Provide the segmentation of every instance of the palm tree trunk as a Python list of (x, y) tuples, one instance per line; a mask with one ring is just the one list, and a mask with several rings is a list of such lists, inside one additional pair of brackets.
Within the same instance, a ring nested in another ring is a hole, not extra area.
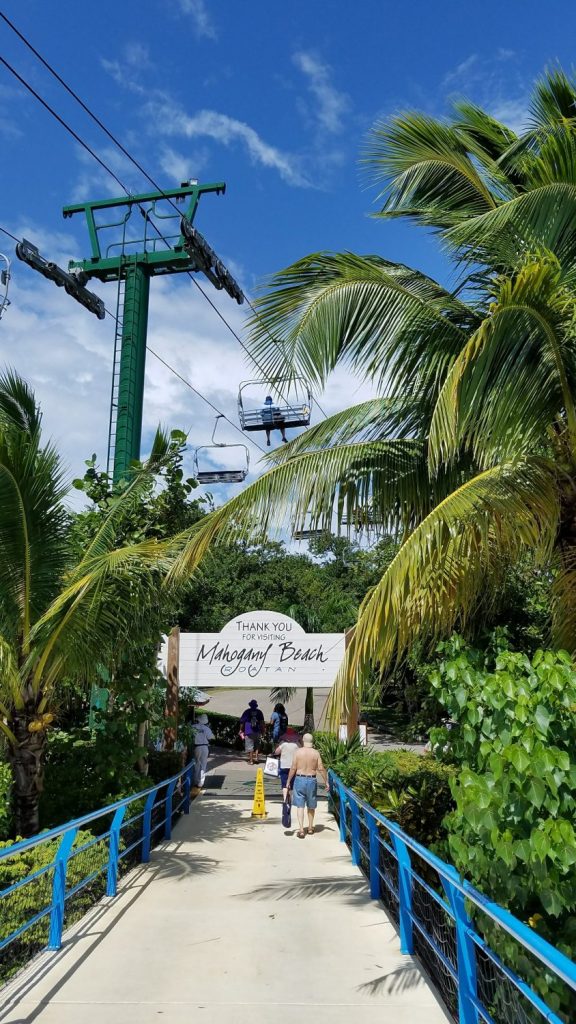
[(37, 717), (36, 712), (28, 710), (21, 713), (13, 713), (10, 726), (18, 742), (17, 746), (10, 744), (8, 748), (8, 759), (11, 766), (13, 778), (13, 787), (12, 796), (14, 812), (15, 833), (17, 837), (27, 838), (37, 834), (40, 830), (39, 811), (39, 801), (43, 786), (44, 756), (46, 745), (46, 733), (44, 729), (37, 731), (30, 731), (28, 727)]
[(314, 691), (313, 687), (308, 687), (306, 690), (304, 724), (304, 732), (313, 732), (315, 728), (314, 717)]

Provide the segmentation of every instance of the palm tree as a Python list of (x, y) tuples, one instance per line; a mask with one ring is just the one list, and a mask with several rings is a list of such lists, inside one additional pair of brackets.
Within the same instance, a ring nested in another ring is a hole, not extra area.
[(10, 371), (0, 378), (0, 725), (12, 769), (16, 833), (25, 837), (36, 833), (39, 827), (38, 808), (47, 731), (55, 717), (59, 692), (65, 683), (92, 678), (94, 664), (113, 665), (121, 647), (121, 639), (158, 596), (163, 566), (161, 545), (154, 541), (117, 548), (115, 540), (119, 521), (132, 508), (166, 444), (159, 435), (149, 467), (136, 472), (125, 492), (111, 504), (109, 513), (87, 547), (78, 557), (70, 540), (70, 520), (63, 501), (67, 491), (58, 454), (51, 444), (42, 445), (40, 411), (27, 384)]
[(363, 603), (332, 704), (335, 717), (351, 704), (354, 686), (375, 664), (382, 672), (418, 635), (433, 639), (472, 614), (508, 562), (527, 552), (554, 571), (553, 642), (576, 651), (576, 84), (559, 70), (536, 83), (527, 130), (519, 136), (472, 103), (457, 103), (449, 122), (411, 112), (374, 126), (364, 163), (380, 191), (380, 219), (406, 217), (437, 233), (460, 274), (459, 288), (450, 292), (418, 271), (372, 256), (321, 253), (308, 256), (273, 277), (252, 321), (251, 352), (269, 379), (302, 374), (320, 388), (336, 365), (343, 364), (378, 388), (381, 396), (333, 416), (268, 456), (269, 472), (191, 531), (173, 572), (190, 572), (211, 544), (241, 537), (252, 540), (288, 520), (293, 529), (330, 528), (333, 517), (397, 535), (399, 552)]

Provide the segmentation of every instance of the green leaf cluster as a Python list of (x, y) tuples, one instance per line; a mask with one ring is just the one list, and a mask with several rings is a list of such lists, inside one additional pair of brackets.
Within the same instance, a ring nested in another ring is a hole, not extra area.
[(439, 663), (430, 674), (431, 685), (458, 726), (450, 731), (435, 730), (431, 741), (438, 756), (460, 767), (451, 785), (456, 808), (446, 819), (450, 856), (460, 871), (488, 896), (540, 931), (548, 940), (572, 957), (576, 950), (576, 669), (568, 653), (539, 650), (531, 657), (501, 648), (487, 654), (470, 649), (456, 636), (442, 646)]

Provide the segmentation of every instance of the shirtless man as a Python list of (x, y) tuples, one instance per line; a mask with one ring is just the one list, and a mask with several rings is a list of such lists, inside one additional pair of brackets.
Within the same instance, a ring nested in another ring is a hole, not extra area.
[(317, 771), (322, 775), (326, 787), (328, 784), (327, 773), (319, 753), (313, 746), (313, 736), (309, 733), (305, 733), (302, 739), (303, 747), (295, 752), (287, 782), (287, 789), (294, 778), (293, 795), (293, 803), (297, 811), (299, 830), (297, 834), (298, 838), (305, 838), (304, 823), (304, 809), (307, 808), (308, 820), (308, 835), (314, 835), (314, 819), (317, 802)]

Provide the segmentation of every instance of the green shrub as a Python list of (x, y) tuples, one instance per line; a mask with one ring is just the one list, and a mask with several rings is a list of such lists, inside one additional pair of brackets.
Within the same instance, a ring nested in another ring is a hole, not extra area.
[[(69, 926), (83, 916), (89, 908), (104, 895), (106, 883), (105, 868), (108, 857), (106, 841), (102, 840), (68, 860), (67, 889), (69, 890), (94, 871), (100, 872), (95, 879), (66, 902), (65, 927)], [(48, 907), (52, 901), (53, 870), (49, 870), (37, 879), (22, 887), (2, 900), (2, 914), (0, 918), (0, 942), (33, 916)], [(0, 961), (0, 985), (5, 981), (46, 945), (49, 931), (49, 916), (48, 914), (2, 950)], [(60, 842), (60, 838), (38, 845), (18, 854), (0, 860), (0, 891), (25, 878), (37, 870), (48, 865), (53, 861)], [(78, 832), (73, 850), (90, 841), (94, 837), (90, 831)], [(0, 843), (0, 851), (12, 847), (12, 842)]]
[(67, 733), (56, 731), (50, 734), (47, 750), (43, 792), (40, 801), (40, 820), (43, 828), (51, 828), (101, 808), (125, 796), (146, 788), (147, 780), (129, 765), (120, 773), (101, 759), (97, 740), (93, 740), (89, 731), (84, 729)]
[(12, 775), (10, 767), (6, 762), (0, 761), (0, 842), (8, 839), (11, 835), (12, 823), (11, 797), (12, 779)]
[[(443, 646), (444, 657), (430, 678), (442, 703), (460, 725), (453, 731), (438, 730), (432, 738), (442, 756), (462, 766), (452, 785), (456, 808), (446, 821), (451, 858), (460, 871), (487, 895), (533, 927), (572, 958), (576, 952), (576, 727), (576, 671), (571, 657), (564, 652), (538, 651), (533, 658), (502, 649), (496, 654), (493, 671), (486, 670), (483, 655), (467, 648), (458, 637)], [(487, 924), (484, 931), (497, 952), (529, 980), (554, 1010), (560, 1007), (567, 993), (539, 965), (536, 969), (503, 932), (494, 930)]]
[(219, 746), (227, 748), (239, 750), (243, 749), (243, 743), (239, 735), (239, 717), (215, 712), (205, 711), (208, 717), (208, 723), (215, 737), (214, 743)]
[(186, 762), (185, 752), (177, 751), (162, 751), (150, 750), (148, 753), (148, 778), (141, 778), (141, 788), (144, 789), (156, 783), (162, 782), (180, 772)]
[(316, 733), (314, 742), (321, 753), (326, 766), (336, 772), (345, 784), (367, 803), (399, 824), (406, 832), (425, 845), (437, 844), (444, 839), (443, 818), (454, 805), (449, 783), (455, 773), (452, 767), (442, 764), (432, 757), (419, 755), (406, 750), (379, 752), (360, 746), (358, 736), (345, 742), (328, 733)]

